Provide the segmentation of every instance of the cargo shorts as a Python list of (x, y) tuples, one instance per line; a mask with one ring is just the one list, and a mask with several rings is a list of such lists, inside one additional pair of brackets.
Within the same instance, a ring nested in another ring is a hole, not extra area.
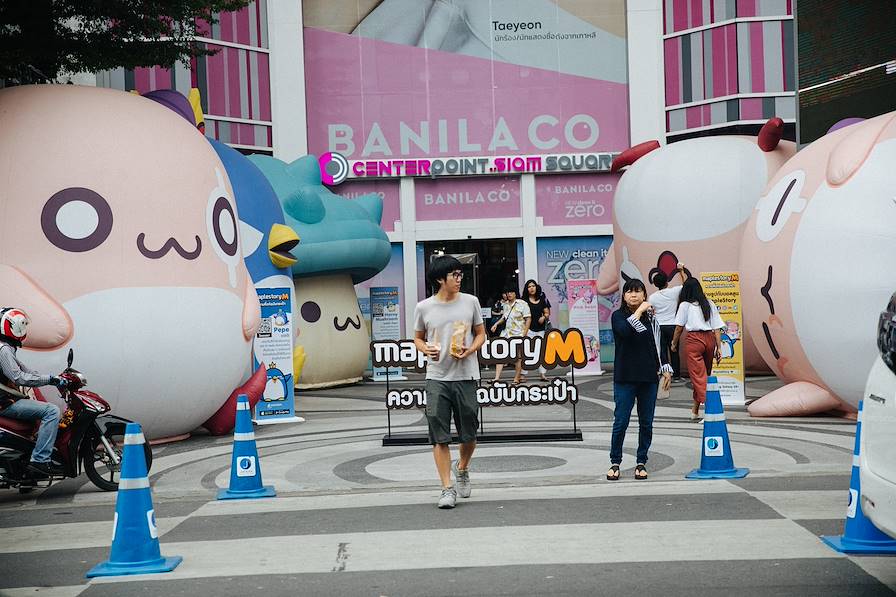
[(425, 386), (427, 399), (425, 412), (428, 424), (430, 444), (449, 444), (452, 438), (450, 424), (453, 416), (456, 431), (461, 443), (476, 441), (476, 433), (479, 425), (476, 392), (478, 384), (475, 380), (448, 381), (426, 380)]

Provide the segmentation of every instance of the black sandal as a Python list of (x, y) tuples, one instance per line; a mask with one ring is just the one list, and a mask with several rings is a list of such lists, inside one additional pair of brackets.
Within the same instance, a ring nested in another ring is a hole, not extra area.
[(612, 481), (619, 480), (620, 476), (620, 469), (619, 465), (613, 464), (610, 468), (606, 475), (607, 480)]
[(648, 474), (646, 468), (644, 464), (637, 464), (634, 472), (634, 476), (636, 480), (645, 480), (648, 478)]

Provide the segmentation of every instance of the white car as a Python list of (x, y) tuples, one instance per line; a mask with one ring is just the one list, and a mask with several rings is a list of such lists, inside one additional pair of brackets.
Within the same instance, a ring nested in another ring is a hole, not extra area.
[(881, 313), (878, 334), (878, 345), (881, 353), (870, 373), (864, 397), (863, 408), (860, 453), (861, 506), (864, 513), (878, 528), (896, 538), (896, 295), (894, 293), (886, 310)]

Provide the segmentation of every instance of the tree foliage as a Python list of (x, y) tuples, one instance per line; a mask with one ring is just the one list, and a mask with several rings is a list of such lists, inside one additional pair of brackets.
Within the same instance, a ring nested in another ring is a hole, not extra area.
[(193, 57), (215, 53), (194, 39), (206, 35), (218, 12), (235, 11), (247, 6), (251, 0), (0, 0), (0, 78), (13, 83), (35, 83), (52, 81), (61, 75), (83, 72), (92, 72), (120, 67), (130, 68), (173, 64), (178, 61), (186, 63)]

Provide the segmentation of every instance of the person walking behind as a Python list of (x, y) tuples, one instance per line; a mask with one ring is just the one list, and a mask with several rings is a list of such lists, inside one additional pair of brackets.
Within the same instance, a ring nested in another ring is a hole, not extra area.
[(671, 372), (668, 360), (660, 349), (660, 327), (652, 313), (653, 307), (646, 299), (646, 288), (640, 279), (631, 279), (624, 284), (622, 305), (610, 316), (615, 345), (614, 370), (614, 421), (612, 430), (610, 456), (611, 466), (606, 475), (609, 481), (619, 480), (623, 443), (633, 407), (637, 404), (639, 436), (634, 477), (638, 480), (647, 479), (648, 451), (652, 441), (652, 426), (656, 403), (659, 376), (663, 375), (663, 383), (668, 385)]
[[(669, 280), (664, 272), (658, 272), (652, 277), (651, 282), (658, 290), (648, 296), (647, 301), (654, 307), (654, 318), (659, 322), (661, 331), (661, 350), (667, 353), (672, 370), (672, 382), (681, 382), (680, 359), (677, 351), (670, 351), (671, 344), (675, 329), (675, 320), (682, 286), (668, 287)], [(689, 277), (683, 264), (678, 262), (676, 275), (681, 276), (682, 282)]]
[[(526, 303), (518, 298), (518, 290), (512, 286), (507, 286), (505, 293), (507, 297), (503, 316), (492, 327), (493, 333), (497, 330), (499, 325), (504, 324), (504, 328), (499, 337), (506, 338), (527, 336), (531, 320), (531, 312)], [(520, 384), (522, 372), (522, 357), (515, 362), (515, 374), (512, 385)], [(492, 383), (499, 381), (504, 365), (499, 362), (496, 366), (496, 373)]]
[(505, 304), (507, 300), (506, 292), (502, 291), (501, 295), (495, 300), (491, 308), (491, 316), (489, 322), (489, 332), (492, 337), (497, 337), (503, 329), (503, 324), (499, 327), (495, 327), (498, 322), (501, 318), (504, 312)]
[(687, 330), (684, 352), (690, 377), (693, 387), (693, 395), (692, 420), (699, 420), (699, 406), (705, 402), (707, 379), (711, 373), (713, 360), (721, 361), (721, 330), (725, 325), (714, 303), (706, 297), (699, 281), (694, 278), (688, 278), (682, 285), (675, 322), (676, 326), (670, 348), (673, 352), (679, 350), (679, 342), (682, 330)]
[[(533, 337), (537, 336), (543, 338), (546, 332), (546, 325), (550, 323), (551, 305), (539, 285), (535, 280), (531, 279), (526, 281), (524, 288), (524, 301), (530, 310), (531, 316), (528, 336)], [(543, 366), (539, 366), (540, 381), (548, 381), (546, 375), (546, 370)]]
[[(477, 355), (486, 338), (478, 297), (459, 292), (463, 275), (461, 263), (455, 257), (443, 256), (431, 261), (429, 279), (435, 294), (417, 304), (414, 315), (415, 327), (414, 341), (417, 348), (428, 356), (425, 385), (427, 400), (425, 411), (433, 454), (442, 489), (438, 502), (439, 509), (455, 508), (457, 496), (468, 498), (472, 494), (468, 468), (476, 446), (476, 433), (479, 425), (476, 392), (480, 375)], [(459, 459), (452, 463), (450, 450), (452, 418), (460, 441)], [(455, 474), (456, 484), (451, 483), (451, 473)]]

